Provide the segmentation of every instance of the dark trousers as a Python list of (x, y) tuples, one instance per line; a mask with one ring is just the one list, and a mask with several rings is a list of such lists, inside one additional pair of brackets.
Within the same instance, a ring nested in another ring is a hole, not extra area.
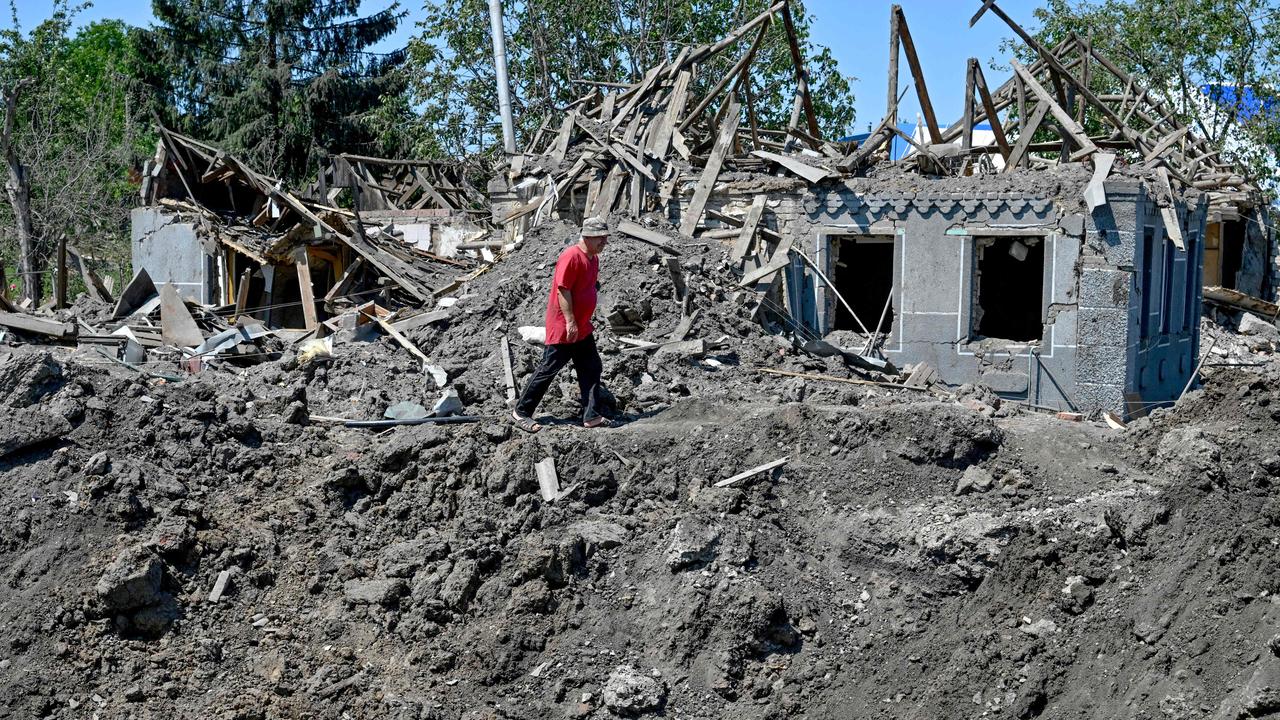
[(523, 416), (531, 417), (557, 374), (567, 364), (572, 361), (580, 389), (584, 423), (599, 417), (597, 392), (602, 370), (602, 363), (592, 334), (583, 339), (573, 343), (547, 345), (541, 360), (524, 389), (516, 405), (516, 412)]

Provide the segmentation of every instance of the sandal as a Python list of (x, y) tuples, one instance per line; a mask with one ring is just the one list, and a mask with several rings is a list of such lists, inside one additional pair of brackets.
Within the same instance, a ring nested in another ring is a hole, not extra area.
[(609, 421), (606, 417), (600, 416), (583, 422), (583, 428), (595, 428), (607, 425)]
[(520, 415), (516, 412), (512, 410), (511, 417), (514, 424), (520, 429), (529, 433), (535, 433), (542, 429), (542, 426), (530, 417)]

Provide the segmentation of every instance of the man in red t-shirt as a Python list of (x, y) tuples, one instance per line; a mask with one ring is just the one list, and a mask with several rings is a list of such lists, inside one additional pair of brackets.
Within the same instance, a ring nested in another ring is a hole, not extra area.
[(545, 316), (546, 337), (544, 355), (521, 395), (512, 414), (517, 427), (534, 433), (541, 428), (533, 419), (533, 414), (557, 373), (569, 362), (573, 363), (578, 379), (583, 409), (582, 421), (585, 427), (598, 427), (607, 421), (598, 412), (598, 389), (602, 368), (602, 363), (595, 344), (591, 319), (597, 303), (599, 255), (608, 242), (608, 227), (602, 219), (592, 218), (584, 222), (579, 241), (562, 252), (557, 260)]

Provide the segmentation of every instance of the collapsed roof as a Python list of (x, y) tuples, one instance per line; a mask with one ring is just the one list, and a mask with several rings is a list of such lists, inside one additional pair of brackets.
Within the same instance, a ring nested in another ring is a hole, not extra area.
[[(363, 222), (360, 204), (348, 209), (291, 193), (281, 180), (262, 175), (224, 151), (162, 127), (156, 159), (146, 174), (142, 190), (143, 203), (198, 215), (201, 236), (248, 259), (259, 266), (296, 263), (299, 248), (327, 245), (355, 254), (361, 262), (344, 263), (348, 272), (332, 286), (334, 291), (351, 292), (361, 281), (361, 272), (375, 276), (364, 280), (401, 294), (406, 302), (423, 304), (456, 287), (456, 278), (473, 266), (468, 260), (446, 258), (402, 241), (393, 227)], [(411, 198), (411, 193), (382, 184), (367, 168), (366, 158), (355, 161), (360, 172), (352, 172), (349, 158), (339, 156), (322, 177), (345, 179), (363, 196), (380, 198), (372, 207), (396, 207), (384, 198)], [(413, 177), (445, 177), (411, 161), (394, 161), (390, 168), (409, 167)], [(461, 176), (452, 176), (450, 190), (459, 198), (475, 198), (476, 193)], [(474, 217), (474, 199), (462, 211)]]
[[(503, 216), (508, 223), (537, 212), (536, 219), (573, 197), (588, 217), (624, 209), (634, 216), (663, 207), (691, 188), (687, 201), (680, 204), (678, 228), (687, 237), (703, 223), (707, 200), (722, 172), (758, 172), (777, 168), (810, 184), (864, 175), (889, 162), (889, 148), (896, 135), (913, 146), (913, 153), (897, 163), (939, 175), (977, 175), (1093, 160), (1099, 188), (1112, 166), (1127, 164), (1154, 171), (1162, 204), (1177, 190), (1192, 189), (1209, 192), (1210, 213), (1228, 217), (1259, 204), (1261, 193), (1175, 114), (1158, 95), (1075, 34), (1050, 49), (1009, 18), (993, 0), (984, 2), (971, 25), (989, 11), (1006, 22), (1036, 58), (1026, 66), (1013, 59), (1014, 77), (991, 91), (975, 58), (969, 61), (963, 118), (946, 128), (939, 126), (905, 16), (897, 5), (891, 11), (888, 109), (876, 129), (861, 143), (843, 143), (822, 139), (788, 6), (783, 0), (713, 44), (683, 49), (673, 60), (651, 67), (639, 81), (612, 92), (597, 88), (569, 106), (557, 126), (549, 117), (530, 144), (530, 153), (512, 157), (510, 172), (514, 187), (536, 187), (526, 202)], [(760, 127), (751, 100), (750, 67), (772, 23), (780, 19), (786, 31), (795, 68), (796, 93), (789, 125), (782, 130)], [(907, 62), (928, 132), (921, 138), (911, 137), (898, 128), (898, 59), (901, 51)], [(728, 72), (715, 81), (698, 75), (716, 55), (741, 48), (741, 54)], [(974, 143), (975, 125), (989, 122), (993, 140), (988, 144)]]

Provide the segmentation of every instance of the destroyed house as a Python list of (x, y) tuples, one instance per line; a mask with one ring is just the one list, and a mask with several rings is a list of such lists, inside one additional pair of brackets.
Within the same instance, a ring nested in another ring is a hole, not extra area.
[[(739, 277), (739, 301), (761, 322), (806, 348), (838, 352), (867, 373), (904, 371), (910, 382), (984, 383), (1007, 398), (1050, 409), (1139, 415), (1179, 397), (1196, 373), (1204, 258), (1213, 246), (1206, 220), (1256, 212), (1261, 194), (1154, 94), (1082, 39), (1071, 35), (1049, 49), (986, 0), (973, 21), (991, 13), (1005, 21), (1037, 57), (999, 87), (989, 88), (976, 58), (968, 62), (963, 116), (949, 127), (938, 125), (902, 8), (891, 9), (888, 109), (882, 122), (865, 137), (845, 143), (823, 140), (796, 50), (796, 94), (789, 126), (762, 128), (753, 109), (749, 65), (770, 26), (781, 25), (796, 48), (786, 4), (780, 2), (716, 43), (687, 49), (622, 89), (596, 88), (556, 119), (548, 118), (526, 152), (512, 156), (494, 211), (514, 237), (545, 217), (583, 218), (622, 212), (639, 221), (618, 224), (620, 234), (676, 257), (693, 245), (713, 245)], [(898, 59), (904, 58), (925, 120), (917, 137), (904, 133), (898, 121)], [(704, 76), (719, 53), (737, 54), (727, 70)], [(911, 146), (905, 158), (890, 159), (895, 141)]]
[(249, 315), (273, 327), (312, 330), (328, 317), (374, 300), (382, 307), (428, 304), (457, 285), (457, 279), (472, 269), (473, 261), (456, 253), (459, 245), (488, 233), (483, 199), (459, 170), (427, 161), (399, 161), (337, 155), (306, 192), (294, 195), (280, 180), (263, 176), (232, 155), (162, 127), (156, 155), (145, 168), (141, 205), (132, 211), (132, 251), (134, 271), (145, 271), (152, 283), (174, 285), (183, 296), (205, 305), (228, 308), (234, 316)]

